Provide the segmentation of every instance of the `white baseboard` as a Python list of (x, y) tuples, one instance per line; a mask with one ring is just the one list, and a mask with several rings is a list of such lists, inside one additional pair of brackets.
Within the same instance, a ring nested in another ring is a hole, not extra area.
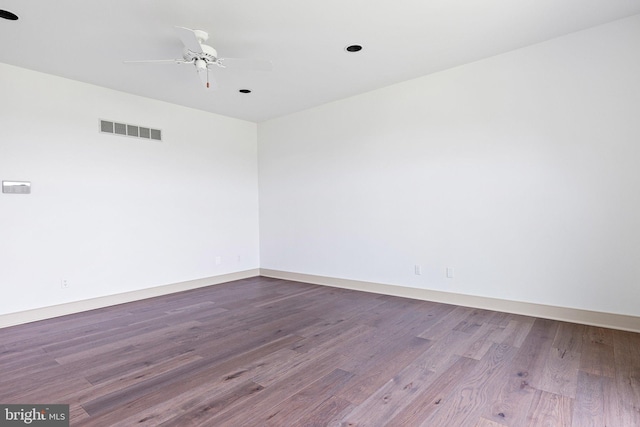
[(640, 332), (640, 317), (531, 303), (513, 301), (401, 286), (328, 277), (266, 269), (254, 269), (244, 271), (161, 286), (47, 307), (0, 315), (0, 328), (61, 316), (188, 290), (259, 276), (269, 277), (368, 292), (491, 310), (543, 318), (636, 332)]
[(640, 332), (640, 317), (611, 313), (600, 312), (532, 303), (514, 301), (460, 294), (402, 286), (390, 285), (313, 275), (266, 269), (260, 269), (261, 276), (335, 287), (436, 302), (503, 312), (569, 322), (629, 331), (634, 332)]
[(0, 328), (81, 312), (125, 303), (174, 293), (197, 288), (204, 287), (257, 276), (259, 275), (259, 268), (244, 271), (160, 286), (123, 293), (51, 306), (19, 312), (0, 315)]

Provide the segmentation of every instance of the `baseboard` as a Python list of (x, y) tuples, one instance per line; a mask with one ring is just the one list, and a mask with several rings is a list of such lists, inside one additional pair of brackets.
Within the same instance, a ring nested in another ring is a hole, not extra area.
[(244, 271), (160, 286), (123, 293), (51, 306), (19, 312), (0, 315), (0, 328), (37, 321), (70, 314), (106, 307), (179, 292), (228, 282), (248, 278), (259, 276), (259, 268)]
[(261, 276), (382, 294), (497, 311), (616, 329), (640, 333), (640, 317), (531, 303), (506, 300), (445, 292), (425, 289), (352, 280), (290, 272), (267, 269), (253, 269), (239, 272), (188, 281), (96, 298), (8, 314), (0, 315), (0, 328), (76, 313), (169, 294), (252, 277)]
[(362, 291), (436, 302), (490, 310), (562, 321), (636, 332), (640, 332), (640, 317), (570, 308), (523, 302), (513, 301), (423, 289), (329, 277), (266, 269), (259, 269), (262, 276)]

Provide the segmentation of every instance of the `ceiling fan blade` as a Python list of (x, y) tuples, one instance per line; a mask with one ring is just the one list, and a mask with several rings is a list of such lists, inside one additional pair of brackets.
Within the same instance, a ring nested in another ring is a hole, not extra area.
[(163, 59), (159, 60), (135, 60), (123, 61), (123, 63), (156, 63), (160, 64), (167, 63), (175, 63), (180, 64), (187, 63), (191, 63), (190, 61), (186, 61), (183, 59)]
[(234, 58), (221, 58), (217, 61), (224, 67), (236, 69), (241, 69), (255, 71), (273, 71), (273, 65), (271, 61), (267, 60), (254, 59)]
[(202, 48), (200, 42), (196, 36), (195, 31), (184, 27), (175, 26), (175, 30), (178, 36), (186, 48), (193, 52), (198, 53), (202, 52)]

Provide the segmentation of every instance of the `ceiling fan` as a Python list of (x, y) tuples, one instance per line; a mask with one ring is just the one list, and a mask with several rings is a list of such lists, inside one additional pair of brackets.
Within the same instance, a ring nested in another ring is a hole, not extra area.
[(208, 33), (202, 30), (193, 30), (188, 28), (176, 26), (174, 28), (178, 36), (184, 45), (182, 58), (174, 59), (123, 61), (126, 63), (164, 63), (193, 64), (200, 78), (202, 83), (206, 88), (215, 87), (215, 83), (209, 72), (211, 66), (217, 66), (223, 68), (238, 68), (259, 71), (272, 71), (272, 61), (265, 60), (234, 58), (220, 58), (214, 48), (205, 44), (209, 37)]

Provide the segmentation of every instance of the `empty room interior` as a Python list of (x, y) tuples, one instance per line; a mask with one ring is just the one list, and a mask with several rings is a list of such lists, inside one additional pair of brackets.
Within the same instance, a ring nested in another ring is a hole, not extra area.
[(97, 2), (0, 0), (0, 426), (40, 405), (61, 405), (63, 418), (73, 426), (524, 426), (639, 426), (640, 415), (640, 0), (348, 1), (124, 1)]

